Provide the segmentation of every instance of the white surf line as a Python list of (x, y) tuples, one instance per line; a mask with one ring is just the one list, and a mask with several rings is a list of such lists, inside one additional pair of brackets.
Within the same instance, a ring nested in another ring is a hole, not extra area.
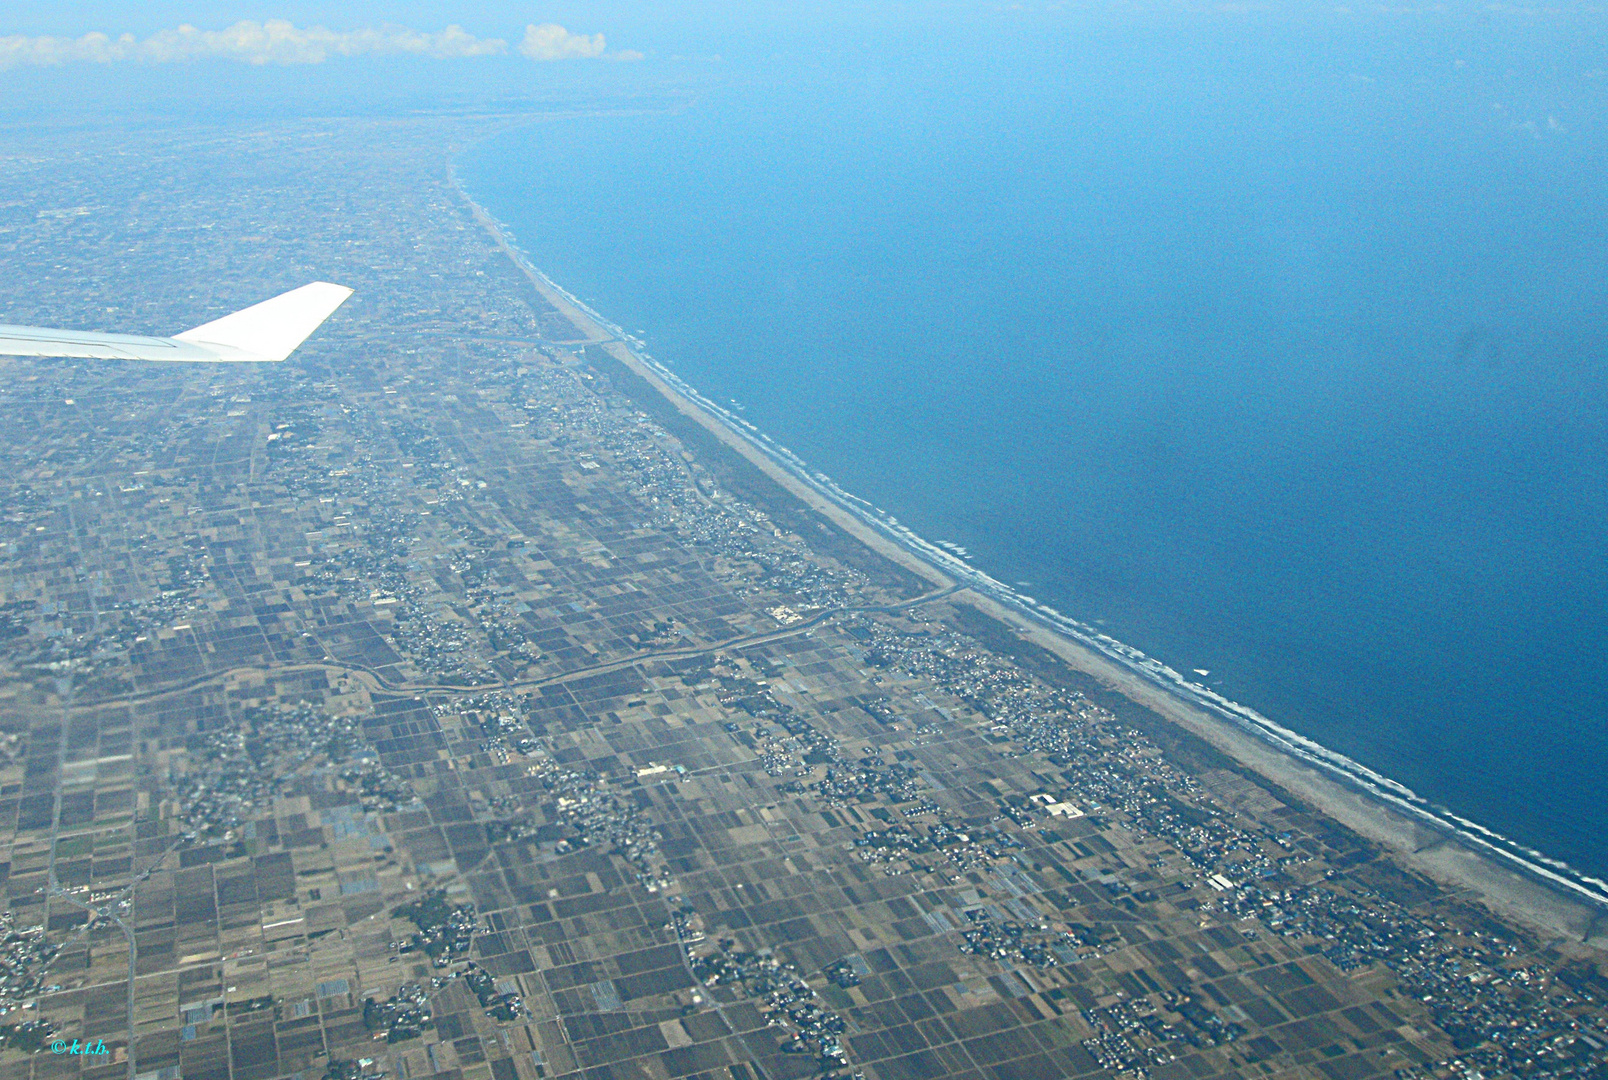
[(632, 356), (677, 391), (821, 495), (942, 572), (1049, 629), (1111, 659), (1165, 691), (1216, 716), (1434, 828), (1452, 833), (1463, 843), (1589, 903), (1608, 908), (1608, 881), (1589, 875), (1425, 799), (1411, 789), (1200, 684), (1190, 681), (1167, 665), (1008, 586), (899, 523), (897, 518), (847, 491), (752, 424), (709, 399), (645, 351), (641, 340), (607, 319), (535, 266), (504, 225), (473, 201), (454, 174), (453, 181), (461, 196), (491, 223), (522, 270), (535, 276), (631, 351)]

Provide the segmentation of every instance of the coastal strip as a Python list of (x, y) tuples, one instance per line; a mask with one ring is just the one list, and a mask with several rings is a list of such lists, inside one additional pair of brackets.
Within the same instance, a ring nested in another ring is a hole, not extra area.
[(1594, 933), (1608, 902), (1608, 884), (1425, 800), (1409, 788), (1181, 675), (1169, 666), (1002, 583), (839, 486), (750, 423), (702, 395), (646, 351), (643, 343), (592, 309), (537, 268), (502, 225), (471, 197), (453, 170), (450, 180), (471, 212), (542, 297), (576, 327), (581, 343), (597, 346), (664, 396), (672, 405), (805, 504), (884, 557), (943, 589), (955, 589), (982, 612), (1013, 628), (1017, 634), (1207, 742), (1342, 825), (1393, 852), (1403, 864), (1535, 930), (1608, 947), (1608, 929)]

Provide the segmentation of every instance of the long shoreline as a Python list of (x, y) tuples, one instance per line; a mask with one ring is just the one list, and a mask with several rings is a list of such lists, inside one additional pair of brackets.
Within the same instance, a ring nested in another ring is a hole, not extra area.
[(1597, 945), (1608, 939), (1608, 926), (1597, 936), (1598, 917), (1608, 910), (1608, 884), (1428, 802), (1410, 789), (1186, 678), (1170, 667), (1015, 590), (917, 534), (880, 509), (846, 491), (757, 428), (707, 398), (645, 352), (641, 342), (583, 303), (535, 266), (502, 225), (471, 197), (452, 169), (451, 182), (479, 222), (538, 291), (564, 315), (583, 337), (645, 380), (676, 407), (801, 500), (883, 556), (943, 588), (958, 585), (978, 607), (1034, 642), (1196, 735), (1354, 831), (1390, 849), (1404, 864), (1537, 930)]

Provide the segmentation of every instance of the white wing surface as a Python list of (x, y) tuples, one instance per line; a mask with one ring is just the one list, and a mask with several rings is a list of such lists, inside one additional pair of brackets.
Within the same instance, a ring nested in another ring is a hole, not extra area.
[(168, 338), (0, 325), (0, 355), (120, 359), (178, 362), (280, 362), (286, 358), (351, 295), (352, 289), (325, 282), (315, 282)]

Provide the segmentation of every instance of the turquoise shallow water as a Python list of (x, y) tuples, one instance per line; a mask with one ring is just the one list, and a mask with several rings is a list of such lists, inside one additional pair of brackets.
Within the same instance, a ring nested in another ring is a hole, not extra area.
[(927, 537), (963, 544), (981, 568), (1181, 669), (1207, 669), (1203, 682), (1481, 822), (1591, 873), (1608, 874), (1608, 646), (1603, 525), (1608, 504), (1608, 211), (1601, 97), (1582, 80), (1503, 86), (1502, 56), (1455, 65), (1456, 42), (1398, 40), (1384, 61), (1377, 40), (1177, 36), (1060, 41), (1054, 59), (1010, 65), (953, 56), (938, 70), (896, 57), (881, 67), (785, 64), (733, 73), (678, 113), (544, 122), (479, 145), (459, 163), (464, 182), (557, 281), (633, 332), (691, 383)]

